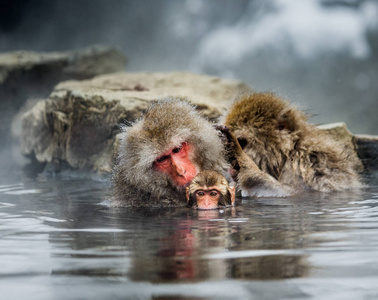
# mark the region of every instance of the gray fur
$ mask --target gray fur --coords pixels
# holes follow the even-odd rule
[[[122,131],[122,136],[116,163],[113,172],[113,184],[114,198],[113,205],[118,206],[185,206],[185,190],[177,189],[168,176],[156,171],[153,167],[153,161],[168,150],[178,146],[185,141],[195,149],[192,159],[200,171],[204,169],[210,169],[222,172],[222,168],[225,164],[222,144],[217,132],[209,122],[198,114],[194,106],[185,100],[177,99],[166,99],[157,102],[151,106],[142,118],[133,123],[131,127],[123,126]]]

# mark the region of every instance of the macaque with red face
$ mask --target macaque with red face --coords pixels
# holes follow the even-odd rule
[[[186,187],[186,198],[188,203],[188,207],[204,210],[212,209],[216,209],[220,208],[234,205],[235,199],[235,187],[231,187],[228,182],[226,178],[221,174],[217,172],[209,170],[206,170],[199,173],[192,181],[188,187]]]
[[[223,172],[226,164],[224,157],[224,148],[218,132],[206,119],[200,116],[193,105],[186,101],[178,99],[169,99],[156,102],[150,107],[145,115],[129,127],[123,126],[117,160],[113,172],[114,206],[146,206],[150,207],[173,206],[185,206],[185,189],[200,171],[207,169]]]

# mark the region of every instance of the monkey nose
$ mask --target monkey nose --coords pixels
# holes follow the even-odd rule
[[[186,173],[186,169],[181,167],[179,168],[177,168],[176,171],[179,176],[184,176]]]
[[[186,170],[185,167],[180,164],[179,164],[172,162],[173,169],[174,169],[177,174],[177,175],[182,176],[184,176],[186,174]]]

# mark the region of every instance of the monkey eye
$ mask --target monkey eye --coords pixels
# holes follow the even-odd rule
[[[248,143],[247,139],[243,138],[239,138],[237,139],[242,149],[244,149]]]
[[[196,194],[198,195],[196,196],[203,196],[206,194],[202,191],[198,191]]]
[[[173,153],[179,153],[181,151],[182,147],[182,145],[179,147],[177,147],[172,150]]]
[[[214,191],[211,191],[210,194],[210,196],[215,197],[218,195],[218,192]]]
[[[159,163],[163,162],[169,158],[169,156],[167,155],[160,157],[155,160],[155,162]]]

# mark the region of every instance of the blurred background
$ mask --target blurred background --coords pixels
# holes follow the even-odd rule
[[[0,0],[0,52],[20,50],[47,51],[59,51],[74,50],[97,44],[119,47],[128,58],[126,72],[187,70],[192,72],[209,74],[244,81],[257,91],[272,91],[292,101],[314,117],[310,120],[316,124],[344,121],[354,134],[378,134],[378,87],[376,80],[378,73],[378,0],[194,0],[68,0],[62,1],[40,0]]]

